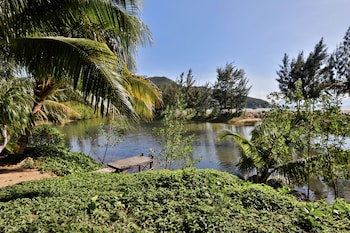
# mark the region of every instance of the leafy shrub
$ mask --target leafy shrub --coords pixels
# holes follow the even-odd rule
[[[37,165],[40,171],[45,172],[52,172],[57,175],[62,176],[75,173],[79,173],[93,171],[103,167],[90,157],[84,154],[76,152],[72,152],[67,148],[54,145],[38,145],[36,146],[28,147],[25,152],[26,155],[31,157],[35,159]]]
[[[266,186],[255,184],[246,183],[227,173],[211,170],[186,169],[174,171],[151,171],[134,174],[109,174],[87,173],[25,183],[0,189],[0,232],[308,232],[350,232],[350,206],[340,199],[332,204],[321,202],[315,203],[313,207],[318,209],[316,226],[306,220],[305,211],[306,203],[298,202],[291,196],[281,193]]]
[[[59,146],[65,146],[64,135],[60,132],[54,127],[49,125],[44,124],[38,126],[34,128],[31,139],[32,143],[37,145],[48,144],[53,144]]]

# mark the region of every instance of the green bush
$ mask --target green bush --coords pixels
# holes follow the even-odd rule
[[[86,172],[93,171],[102,168],[102,165],[98,163],[90,157],[84,154],[70,151],[69,149],[64,147],[53,145],[49,145],[39,145],[27,147],[25,151],[25,155],[34,159],[36,164],[40,171],[45,172],[52,172],[57,175],[62,176],[70,174]]]
[[[50,125],[44,124],[42,125],[36,126],[33,131],[31,138],[32,144],[38,145],[47,144],[53,144],[59,146],[64,146],[65,144],[64,135],[60,132],[54,127]]]
[[[227,173],[211,170],[186,169],[174,171],[151,171],[134,174],[109,174],[87,173],[24,183],[0,189],[0,232],[350,232],[350,207],[342,199],[330,204],[319,202],[313,203],[311,207],[309,203],[297,202],[293,197],[262,185],[246,183]]]

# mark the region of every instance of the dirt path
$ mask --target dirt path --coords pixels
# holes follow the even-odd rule
[[[53,175],[49,173],[41,173],[36,169],[27,169],[23,168],[21,164],[17,164],[17,165],[4,166],[0,166],[0,188],[19,183],[25,181],[36,180],[53,177]]]

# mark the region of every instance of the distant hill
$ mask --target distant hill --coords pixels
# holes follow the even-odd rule
[[[250,108],[254,109],[261,108],[270,108],[271,106],[271,104],[269,102],[262,99],[261,99],[250,97],[248,95],[246,103],[246,108]]]
[[[156,76],[152,77],[147,78],[153,82],[153,83],[159,87],[160,86],[169,86],[173,84],[174,84],[176,83],[172,80],[166,77],[162,76]]]
[[[259,108],[268,108],[270,107],[270,103],[269,102],[262,99],[255,98],[251,97],[247,97],[246,108],[250,108],[254,109]],[[171,79],[164,76],[156,76],[152,77],[147,78],[152,82],[159,87],[169,86],[175,84],[175,81],[171,80]]]

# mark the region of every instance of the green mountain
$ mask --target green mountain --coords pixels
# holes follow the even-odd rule
[[[270,107],[270,103],[268,101],[261,99],[251,97],[247,97],[246,108],[250,108],[254,109],[259,108],[268,108]],[[152,82],[159,87],[169,86],[175,84],[175,82],[169,78],[168,78],[164,76],[156,76],[152,77],[147,78]]]
[[[174,84],[177,83],[172,80],[164,76],[155,76],[153,77],[147,78],[151,81],[156,85],[159,87],[160,86],[169,86]]]
[[[254,109],[261,108],[270,108],[271,106],[271,104],[267,101],[262,99],[250,97],[248,95],[246,103],[246,108],[250,108]]]

